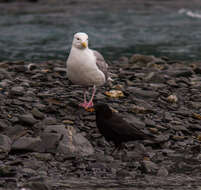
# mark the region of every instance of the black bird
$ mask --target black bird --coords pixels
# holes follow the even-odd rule
[[[95,106],[96,116],[96,123],[97,127],[102,135],[104,136],[107,141],[111,141],[115,144],[115,148],[112,152],[112,153],[116,150],[120,150],[122,147],[122,143],[125,142],[138,140],[151,139],[152,141],[153,137],[150,135],[148,135],[144,133],[138,129],[132,124],[131,124],[124,120],[121,116],[116,113],[112,112],[112,111],[107,104],[106,104],[100,103],[102,104],[98,104]]]

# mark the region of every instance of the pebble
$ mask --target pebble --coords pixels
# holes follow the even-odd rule
[[[32,126],[38,121],[35,119],[34,118],[32,115],[33,114],[22,114],[24,115],[19,115],[18,118],[19,118],[19,122],[20,122],[26,125],[31,125]]]
[[[11,91],[11,95],[19,95],[20,96],[24,95],[25,89],[21,86],[14,86],[16,87],[12,87],[10,93]]]

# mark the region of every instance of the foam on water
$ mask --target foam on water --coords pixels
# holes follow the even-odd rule
[[[184,9],[180,9],[178,12],[181,14],[184,14],[188,16],[193,18],[197,18],[201,19],[201,13],[194,11]]]

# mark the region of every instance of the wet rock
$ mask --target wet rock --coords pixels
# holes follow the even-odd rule
[[[62,138],[58,145],[57,150],[58,153],[67,154],[75,154],[84,155],[82,156],[90,155],[94,153],[94,150],[92,146],[87,139],[80,134],[78,133],[76,133],[75,129],[72,127],[67,127],[66,129],[64,125],[50,125],[45,128],[45,132],[50,132],[48,133],[54,132],[58,133],[62,135]]]
[[[126,170],[122,170],[124,169],[120,170],[116,172],[116,176],[119,178],[125,178],[130,176],[130,173]]]
[[[11,141],[9,137],[5,135],[1,135],[0,133],[0,154],[3,153],[9,153],[11,148]]]
[[[35,149],[39,152],[57,153],[55,152],[57,152],[57,148],[59,144],[62,137],[61,134],[53,133],[44,132],[41,136],[41,147],[38,149]],[[37,146],[35,147],[37,148]]]
[[[32,155],[39,160],[44,161],[48,161],[52,160],[52,154],[48,153],[33,153]]]
[[[169,173],[167,169],[164,167],[162,167],[158,170],[157,175],[160,176],[164,177],[168,176],[168,172]]]
[[[43,152],[45,148],[41,147],[41,142],[42,142],[40,138],[41,137],[32,138],[34,137],[21,137],[12,144],[12,150],[17,151],[36,151]]]
[[[160,75],[160,73],[150,72],[152,73],[150,73],[146,76],[144,80],[151,83],[163,83],[167,80],[163,77],[165,76]]]
[[[24,94],[25,90],[22,86],[14,86],[16,87],[12,87],[10,92],[12,96],[13,95],[17,95],[22,96]]]
[[[131,111],[137,114],[139,113],[144,114],[149,112],[150,111],[145,108],[141,106],[133,105],[131,109]]]
[[[36,171],[30,168],[23,168],[21,171],[23,175],[26,175],[26,177],[30,177],[36,175]]]
[[[145,160],[143,162],[143,166],[145,170],[146,174],[147,173],[155,174],[158,170],[159,169],[158,164],[157,166],[154,162]]]
[[[13,177],[17,174],[17,170],[16,172],[15,168],[11,167],[12,166],[0,165],[0,177]]]
[[[5,88],[9,87],[12,83],[12,81],[7,79],[5,79],[0,82],[0,87]]]
[[[9,124],[8,122],[3,120],[4,119],[0,119],[0,131],[5,131],[7,128],[8,130]]]
[[[25,189],[36,190],[51,190],[51,185],[47,184],[49,183],[43,182],[30,182],[28,183],[23,186]]]
[[[193,73],[192,70],[188,69],[184,69],[178,68],[180,69],[169,70],[167,71],[170,76],[175,77],[188,77],[192,76]]]
[[[36,118],[35,120],[31,114],[23,114],[25,115],[20,115],[18,116],[19,120],[19,122],[21,122],[23,124],[32,126],[37,122]]]
[[[0,80],[7,79],[12,80],[11,74],[4,69],[0,68]]]
[[[143,90],[139,88],[133,87],[128,87],[128,91],[134,96],[137,98],[142,98],[149,99],[153,98],[153,99],[157,97],[158,96],[160,95],[157,93],[157,92],[149,90]]]
[[[66,68],[55,67],[54,70],[56,72],[60,73],[62,75],[66,75]]]
[[[10,138],[12,141],[17,139],[21,137],[22,136],[24,136],[27,132],[27,131],[23,126],[19,125],[14,125],[13,127],[9,127],[5,132],[5,133],[9,138],[10,136]]]
[[[150,63],[161,64],[165,63],[165,61],[159,58],[157,58],[153,56],[148,56],[139,54],[135,54],[130,58],[129,62],[131,63],[140,64],[146,64]]]
[[[35,118],[42,119],[45,117],[43,113],[36,108],[33,108],[32,110],[32,114]]]
[[[57,123],[57,122],[56,118],[50,117],[46,117],[43,121],[44,125],[47,125],[45,126],[50,125],[56,125]]]
[[[170,134],[165,134],[167,135],[164,134],[160,134],[162,135],[158,135],[155,140],[158,142],[164,142],[168,141],[169,137],[170,139]]]

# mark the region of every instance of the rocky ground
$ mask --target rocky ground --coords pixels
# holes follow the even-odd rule
[[[37,63],[26,63],[22,61],[11,62],[5,61],[0,63],[0,167],[0,189],[20,189],[47,190],[80,189],[153,189],[200,189],[201,183],[201,155],[200,151],[201,133],[201,62],[191,63],[183,63],[179,61],[170,60],[166,57],[158,58],[152,56],[134,55],[129,58],[123,57],[110,63],[110,68],[114,80],[112,84],[99,88],[96,98],[96,102],[103,102],[107,103],[139,128],[147,133],[154,134],[158,143],[144,141],[130,142],[126,144],[126,150],[111,156],[113,145],[105,141],[96,128],[94,112],[88,112],[76,105],[82,100],[82,89],[78,86],[73,85],[66,79],[65,63],[60,61]],[[112,90],[120,90],[124,95],[118,98],[108,96],[104,93]]]

